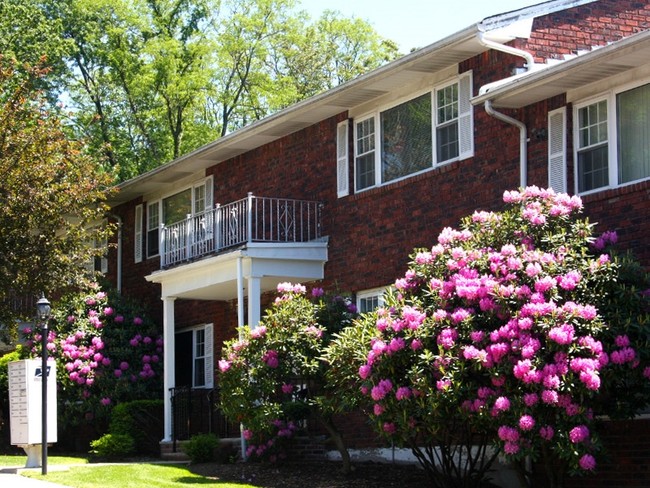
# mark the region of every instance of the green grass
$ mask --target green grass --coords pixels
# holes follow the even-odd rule
[[[208,485],[223,488],[256,488],[251,484],[226,482],[211,478],[207,478],[193,473],[188,470],[186,465],[164,464],[117,464],[111,465],[71,467],[69,471],[50,471],[45,477],[36,472],[25,473],[31,478],[42,479],[75,488],[179,488],[188,485]]]
[[[65,465],[84,464],[88,463],[88,459],[83,457],[61,456],[48,456],[48,465]],[[0,455],[0,467],[24,467],[27,460],[27,455]]]

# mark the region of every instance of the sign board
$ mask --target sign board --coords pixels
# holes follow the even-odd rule
[[[11,362],[8,364],[9,384],[10,423],[11,445],[20,445],[41,444],[42,440],[42,359],[31,359]],[[47,444],[57,442],[57,410],[56,387],[56,365],[54,361],[48,361],[47,374]]]

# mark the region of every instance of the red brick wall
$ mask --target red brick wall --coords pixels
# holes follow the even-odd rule
[[[534,54],[537,62],[542,62],[547,59],[561,59],[567,54],[574,54],[578,51],[590,50],[593,46],[602,46],[633,34],[650,28],[650,4],[645,1],[623,0],[602,0],[534,19],[533,32],[529,40],[519,42],[518,46]]]

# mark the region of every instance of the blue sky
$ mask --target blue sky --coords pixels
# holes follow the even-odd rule
[[[454,1],[428,0],[301,0],[299,8],[308,11],[312,18],[319,17],[324,9],[339,10],[346,17],[359,17],[369,22],[379,34],[397,42],[401,52],[408,53],[412,48],[425,46],[463,29],[487,17],[539,3],[542,0],[458,0]]]

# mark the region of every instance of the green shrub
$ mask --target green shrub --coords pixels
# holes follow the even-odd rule
[[[138,454],[159,455],[160,449],[159,443],[164,434],[163,429],[163,400],[136,400],[136,401],[121,403],[115,406],[111,413],[109,432],[112,434],[129,434],[133,438]]]
[[[133,437],[128,434],[106,434],[98,439],[91,442],[90,444],[91,448],[90,453],[92,456],[103,459],[118,459],[126,457],[134,452],[135,443]]]
[[[192,463],[202,463],[214,461],[216,460],[216,451],[220,443],[219,439],[215,434],[209,433],[211,434],[201,434],[193,436],[189,441],[184,448],[185,453],[189,456]]]

